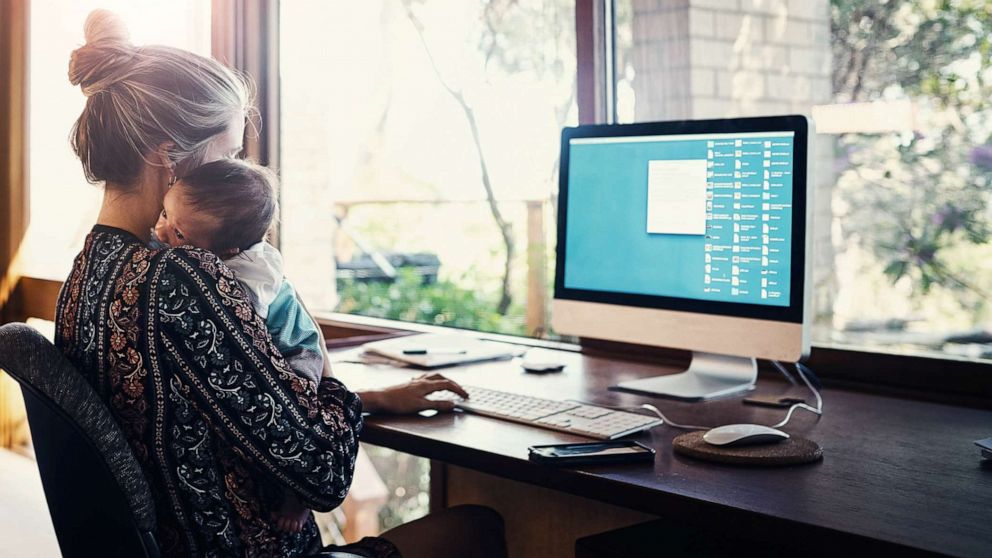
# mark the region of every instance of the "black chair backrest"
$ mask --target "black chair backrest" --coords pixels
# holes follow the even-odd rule
[[[158,558],[159,550],[153,534],[156,524],[153,501],[147,482],[122,432],[107,407],[83,377],[47,339],[26,324],[12,323],[0,326],[0,367],[19,383],[23,392],[34,446],[46,498],[62,554],[65,558],[100,556],[143,557]]]

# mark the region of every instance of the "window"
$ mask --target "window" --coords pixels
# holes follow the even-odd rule
[[[989,106],[992,60],[988,53],[991,14],[981,4],[962,1],[938,4],[913,0],[842,0],[717,2],[697,0],[672,4],[619,0],[615,4],[615,113],[620,122],[801,113],[813,116],[819,133],[815,145],[815,214],[813,267],[814,339],[815,344],[978,358],[992,358],[992,338],[983,329],[989,318],[988,294],[992,288],[989,187],[992,176],[992,111]]]
[[[505,333],[540,335],[547,329],[554,229],[553,212],[560,127],[576,123],[574,6],[569,0],[539,0],[472,2],[459,0],[381,1],[330,5],[322,2],[282,2],[280,15],[282,216],[280,235],[288,273],[312,308]]]
[[[331,310],[401,320],[507,333],[541,335],[547,330],[554,227],[553,215],[560,127],[576,123],[574,9],[570,0],[415,1],[381,0],[349,3],[282,2],[280,8],[281,246],[288,274],[312,311]],[[391,499],[378,515],[385,530],[427,513],[429,462],[380,448],[364,448],[387,483]]]
[[[83,239],[96,219],[103,191],[101,186],[86,183],[80,162],[72,151],[69,141],[71,127],[83,109],[85,98],[78,88],[68,83],[67,70],[71,52],[84,43],[83,24],[90,11],[97,8],[109,9],[123,18],[135,44],[163,44],[179,47],[206,55],[210,54],[210,3],[193,0],[170,2],[119,0],[92,0],[67,2],[63,0],[36,0],[31,3],[30,25],[29,124],[30,134],[29,167],[31,207],[29,228],[22,253],[30,255],[28,261],[24,262],[26,275],[61,280],[68,275],[73,258],[81,248]]]

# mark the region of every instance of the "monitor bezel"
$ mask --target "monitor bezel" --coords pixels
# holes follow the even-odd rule
[[[807,234],[807,166],[809,123],[805,116],[797,115],[703,120],[691,120],[626,124],[601,124],[567,127],[562,130],[557,211],[557,236],[554,298],[559,299],[656,309],[758,319],[802,324],[804,320]],[[794,132],[793,199],[790,298],[788,306],[780,306],[705,300],[676,297],[569,288],[564,285],[567,244],[567,222],[570,140],[574,138],[770,132],[790,132]]]

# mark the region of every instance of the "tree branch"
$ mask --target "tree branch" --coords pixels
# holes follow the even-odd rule
[[[506,314],[512,301],[510,286],[515,245],[512,232],[512,224],[507,221],[499,208],[494,191],[474,111],[465,99],[463,94],[451,86],[444,78],[439,69],[423,33],[423,26],[410,7],[409,3],[405,3],[406,13],[416,32],[433,71],[438,81],[447,92],[460,105],[470,129],[480,166],[481,178],[490,212],[500,231],[505,248],[504,273],[502,282],[500,300],[497,306],[497,312],[502,315]]]

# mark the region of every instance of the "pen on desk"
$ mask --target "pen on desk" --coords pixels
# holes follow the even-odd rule
[[[416,348],[403,349],[403,355],[417,355],[438,354],[451,355],[464,354],[468,351],[464,349],[438,349]]]

